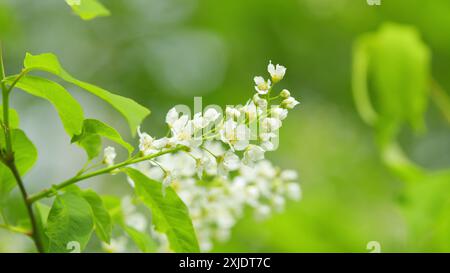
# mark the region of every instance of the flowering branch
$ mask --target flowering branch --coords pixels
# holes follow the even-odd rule
[[[272,165],[268,160],[264,160],[266,152],[275,150],[278,139],[278,131],[288,114],[299,103],[285,88],[273,97],[274,86],[284,78],[287,69],[283,66],[270,63],[267,68],[270,75],[270,80],[260,76],[254,77],[256,93],[242,106],[227,106],[223,114],[212,108],[191,115],[189,111],[173,108],[168,111],[165,119],[170,131],[164,138],[154,138],[145,132],[138,130],[140,151],[147,156],[180,144],[190,148],[182,153],[170,153],[147,162],[142,162],[133,167],[153,180],[162,182],[162,188],[172,187],[189,208],[190,217],[196,230],[201,250],[206,251],[211,249],[212,241],[222,241],[227,239],[237,219],[242,216],[243,207],[248,206],[254,208],[256,217],[267,217],[272,210],[282,210],[286,198],[297,200],[301,197],[301,191],[297,181],[297,172],[290,170],[282,170]],[[160,243],[160,251],[170,251],[166,238],[154,230],[153,234]],[[106,162],[113,162],[116,154],[113,147],[107,147],[104,151]],[[131,222],[130,225],[141,231],[146,226],[145,217],[133,215],[141,219],[138,224]],[[130,185],[135,186],[133,179],[129,177]],[[279,99],[279,103],[274,102]]]
[[[55,195],[56,191],[63,189],[71,185],[84,180],[104,174],[110,173],[118,169],[134,164],[144,161],[153,159],[165,154],[179,152],[188,148],[183,146],[178,146],[178,147],[162,151],[155,154],[150,155],[127,160],[117,164],[98,170],[89,173],[83,174],[79,174],[76,176],[65,181],[55,185],[49,189],[45,189],[40,192],[30,196],[26,201],[31,204],[41,199],[50,197]]]

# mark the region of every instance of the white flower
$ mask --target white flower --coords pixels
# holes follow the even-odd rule
[[[201,180],[205,171],[209,174],[210,174],[212,169],[213,171],[216,167],[216,159],[211,157],[213,156],[206,152],[200,151],[196,149],[192,151],[193,156],[196,157],[196,165],[197,175]]]
[[[201,113],[196,113],[193,118],[192,120],[193,124],[195,130],[201,129],[207,126],[207,124],[206,120],[202,117]]]
[[[221,140],[225,143],[227,143],[231,148],[239,151],[244,149],[248,146],[249,142],[250,134],[250,129],[246,125],[242,124],[238,124],[234,121],[230,119],[225,122],[222,129],[220,131]]]
[[[274,151],[275,149],[275,145],[271,140],[270,138],[269,140],[265,141],[260,144],[261,148],[262,148],[266,151]]]
[[[287,190],[287,194],[290,199],[295,200],[300,200],[302,196],[301,188],[300,188],[299,184],[294,182],[291,182],[286,185]]]
[[[182,115],[182,116],[173,121],[171,128],[173,134],[176,135],[185,129],[185,128],[188,124],[189,119],[188,115]]]
[[[190,147],[196,147],[200,145],[201,143],[201,138],[197,139],[193,136],[194,132],[194,128],[193,121],[189,120],[188,116],[187,115],[183,115],[177,120],[173,123],[172,128],[173,139],[176,145],[177,144],[178,144]]]
[[[175,108],[176,107],[174,107],[170,109],[166,116],[166,123],[170,126],[168,127],[172,127],[176,120],[177,121],[179,117],[179,114]]]
[[[263,99],[260,96],[259,98],[259,94],[255,94],[253,97],[253,101],[255,105],[261,108],[263,108],[267,107],[268,103],[267,100]]]
[[[244,155],[243,161],[246,165],[250,165],[254,162],[264,159],[264,149],[256,145],[249,145],[247,149],[245,150]]]
[[[104,157],[103,162],[109,166],[115,165],[114,164],[114,159],[115,159],[117,155],[114,147],[109,146],[104,149]]]
[[[279,195],[275,195],[273,198],[273,204],[275,208],[275,210],[279,212],[279,211],[283,210],[283,209],[285,205],[285,198],[283,196]]]
[[[271,81],[269,80],[265,81],[263,77],[259,76],[258,76],[254,78],[255,85],[256,83],[255,89],[258,93],[262,95],[267,94],[269,89],[270,89],[271,85]]]
[[[216,156],[218,156],[222,155],[226,152],[221,142],[215,141],[207,141],[203,146],[203,147]]]
[[[233,107],[228,106],[227,105],[226,110],[227,119],[231,118],[232,119],[237,119],[239,118],[241,113],[240,112],[240,111]]]
[[[287,89],[283,89],[280,93],[280,96],[284,98],[288,98],[290,97],[290,93]]]
[[[266,219],[270,214],[271,210],[269,206],[267,205],[263,205],[259,204],[255,209],[255,217],[258,219]]]
[[[282,101],[281,106],[288,109],[293,109],[296,105],[300,104],[299,103],[296,99],[292,97],[290,97],[286,98],[286,99]]]
[[[271,117],[273,118],[264,118],[261,122],[261,128],[263,131],[264,132],[272,132],[277,130],[281,127],[282,123],[279,119],[275,118]]]
[[[140,139],[139,140],[139,149],[144,155],[148,155],[154,152],[152,148],[153,138],[145,132],[143,134],[140,130],[140,127],[138,127],[138,135]]]
[[[268,66],[268,72],[269,72],[274,83],[276,83],[283,79],[287,69],[283,66],[278,64],[275,66],[273,65],[271,61],[270,62]]]
[[[131,214],[126,216],[126,224],[131,227],[137,230],[142,232],[145,231],[145,230],[147,226],[147,221],[144,215],[136,212],[136,213]]]
[[[251,102],[241,108],[242,113],[247,117],[250,122],[254,121],[256,118],[258,113],[257,108],[253,101],[251,101]]]
[[[124,213],[125,214],[127,215],[135,212],[136,208],[133,204],[133,200],[131,196],[127,195],[123,197],[122,196],[121,203],[121,208]]]
[[[162,137],[164,138],[157,139],[153,141],[152,145],[154,149],[159,150],[160,150],[166,147],[169,143],[169,139],[166,137]]]
[[[220,113],[215,109],[213,108],[209,108],[204,114],[204,118],[208,124],[212,122],[214,122],[220,117]]]
[[[212,108],[209,108],[202,116],[202,113],[196,113],[193,118],[192,121],[195,130],[202,129],[209,125],[211,122],[215,122],[220,116],[220,113],[216,110]]]
[[[294,181],[298,179],[298,175],[296,171],[292,170],[283,170],[280,175],[280,178],[285,181]]]
[[[110,244],[105,244],[107,243],[102,242],[102,247],[106,252],[113,253],[122,253],[126,251],[126,247],[128,242],[128,240],[125,236],[121,236],[121,237],[111,239]]]
[[[227,151],[222,157],[219,164],[219,168],[222,173],[228,173],[229,171],[233,171],[238,169],[240,165],[240,161],[238,156],[231,151]]]
[[[271,110],[271,116],[280,120],[284,120],[287,116],[288,114],[288,110],[283,108],[277,107],[273,107]]]

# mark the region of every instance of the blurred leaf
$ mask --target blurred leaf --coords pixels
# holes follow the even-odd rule
[[[113,141],[127,149],[129,156],[134,149],[133,146],[123,140],[119,133],[113,128],[106,124],[98,120],[92,119],[86,119],[83,124],[83,129],[80,135],[77,135],[72,138],[72,142],[76,142],[83,147],[88,155],[89,159],[95,158],[100,153],[101,149],[101,141],[100,137],[105,137]]]
[[[68,252],[68,245],[74,243],[79,244],[82,251],[85,248],[91,236],[94,226],[92,211],[89,203],[81,196],[72,192],[68,192],[56,197],[49,213],[46,230],[46,233],[49,239],[48,252]]]
[[[84,89],[105,101],[111,105],[125,117],[129,124],[132,135],[135,136],[137,128],[141,123],[144,118],[150,114],[150,111],[146,108],[140,105],[131,99],[113,94],[101,88],[85,82],[75,79],[62,68],[56,56],[52,54],[48,53],[34,56],[28,53],[27,52],[24,62],[25,69],[34,69],[46,71],[54,74],[60,77],[67,82],[74,84]]]
[[[99,1],[95,0],[66,0],[66,2],[78,16],[84,20],[90,20],[96,18],[96,17],[109,16],[110,14],[109,10],[104,7]]]
[[[141,251],[145,253],[151,253],[156,251],[156,244],[149,234],[139,231],[129,226],[125,226],[124,228],[126,233],[129,235],[132,240]]]
[[[16,87],[21,89],[30,94],[47,100],[55,107],[60,117],[66,131],[71,136],[81,133],[82,125],[84,118],[82,109],[78,102],[60,85],[44,78],[27,75],[29,76],[24,76],[17,82]],[[11,84],[14,80],[14,78],[8,78],[8,83]]]
[[[418,130],[424,128],[424,116],[428,102],[428,89],[431,78],[430,73],[430,52],[427,46],[422,42],[416,28],[394,24],[384,24],[377,33],[362,35],[355,43],[353,51],[353,94],[358,111],[365,122],[374,127],[378,144],[379,144],[383,160],[390,168],[404,179],[411,181],[424,175],[423,170],[408,159],[397,143],[397,137],[403,125],[408,122],[414,129]],[[370,96],[369,85],[372,92]]]
[[[353,88],[355,100],[360,114],[367,123],[375,126],[377,130],[383,130],[387,127],[399,127],[405,122],[409,122],[416,130],[424,127],[424,115],[428,101],[428,87],[430,79],[430,53],[428,47],[422,42],[418,33],[415,28],[393,24],[384,24],[377,33],[363,35],[356,41],[353,53],[354,58],[353,71]],[[371,83],[375,108],[374,110],[370,101],[368,93],[368,83]]]
[[[199,252],[199,248],[194,229],[186,206],[172,188],[168,187],[165,191],[165,195],[163,195],[162,183],[153,180],[147,177],[137,170],[128,168],[125,172],[135,182],[135,190],[138,197],[151,209],[153,217],[153,221],[156,230],[166,234],[172,249],[177,252]]]
[[[125,219],[126,216],[124,215],[121,204],[121,200],[117,197],[113,196],[103,196],[102,198],[112,218],[114,223],[120,226],[142,252],[146,253],[155,252],[156,248],[156,244],[149,234],[139,231],[134,228],[127,225]]]
[[[11,132],[11,138],[13,150],[15,151],[15,162],[18,170],[21,176],[25,175],[32,167],[36,161],[38,156],[37,150],[33,143],[28,139],[24,132],[18,129],[13,129]],[[4,199],[15,186],[16,182],[14,177],[12,173],[9,169],[4,163],[0,162],[0,201]],[[4,134],[0,134],[0,143],[5,144]],[[0,147],[0,148],[4,148],[4,146]]]
[[[9,116],[10,128],[13,129],[18,128],[19,126],[19,118],[18,114],[15,109],[9,108]],[[0,105],[0,123],[3,123],[3,107],[4,106]]]
[[[403,206],[411,234],[411,237],[415,244],[421,244],[425,243],[437,246],[439,251],[450,251],[450,243],[448,235],[450,231],[450,196],[448,193],[450,190],[450,171],[443,171],[441,172],[431,173],[405,188],[405,200]]]

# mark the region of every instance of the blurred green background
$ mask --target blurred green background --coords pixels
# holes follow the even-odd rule
[[[398,204],[404,184],[382,164],[371,129],[362,122],[354,106],[351,90],[352,50],[353,41],[363,33],[375,31],[386,21],[415,26],[432,52],[432,74],[445,90],[450,90],[449,68],[450,64],[450,0],[382,0],[381,6],[369,6],[365,0],[234,0],[220,1],[198,0],[102,0],[113,15],[86,22],[74,15],[63,0],[0,0],[0,37],[4,42],[7,73],[11,74],[19,72],[25,52],[34,53],[52,52],[58,55],[65,68],[77,77],[138,101],[152,110],[152,115],[145,121],[143,129],[161,137],[165,133],[164,115],[175,104],[193,105],[193,96],[203,96],[203,105],[214,104],[224,105],[242,103],[253,94],[253,76],[263,74],[269,60],[286,66],[288,71],[283,85],[303,103],[292,112],[281,132],[280,148],[267,156],[278,165],[299,170],[304,197],[302,201],[288,203],[286,210],[261,223],[248,216],[238,223],[229,242],[216,244],[214,251],[256,252],[368,252],[365,245],[370,241],[379,241],[383,252],[440,251],[439,247],[428,241],[417,243],[408,236],[408,227]],[[13,97],[12,106],[20,113],[22,126],[39,150],[39,161],[26,178],[26,184],[33,192],[69,177],[79,169],[84,160],[84,151],[72,145],[51,105],[18,92]],[[410,158],[429,169],[450,168],[450,128],[432,104],[426,116],[427,132],[416,136],[410,133],[402,139],[402,145]],[[70,87],[71,91],[84,107],[86,115],[106,121],[130,138],[125,122],[119,115],[98,99]],[[103,193],[122,194],[130,190],[122,175],[83,182]],[[31,241],[0,230],[0,251],[25,251],[32,248]]]

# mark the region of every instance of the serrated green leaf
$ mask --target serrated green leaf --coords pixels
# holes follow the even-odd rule
[[[68,82],[76,85],[100,98],[112,106],[124,116],[128,123],[133,137],[136,133],[137,127],[139,126],[144,118],[150,114],[149,110],[132,100],[112,93],[106,90],[91,84],[78,80],[73,77],[62,68],[56,56],[52,54],[48,53],[33,56],[27,52],[24,62],[25,69],[36,70],[42,70],[56,75]]]
[[[101,3],[96,0],[66,0],[66,2],[78,16],[84,20],[89,20],[93,19],[97,17],[109,16],[110,15],[110,11],[104,7]]]
[[[165,190],[165,195],[163,195],[162,187],[162,183],[152,180],[137,170],[129,168],[124,171],[134,181],[136,194],[152,212],[153,218],[153,222],[157,231],[161,232],[166,234],[172,249],[177,252],[199,252],[199,248],[195,232],[186,206],[173,189],[169,187]]]
[[[124,229],[125,231],[140,250],[144,253],[151,253],[156,251],[156,244],[149,234],[140,231],[133,228],[129,226],[125,226]]]
[[[81,196],[73,192],[68,192],[56,197],[48,217],[46,231],[45,232],[49,239],[48,252],[54,253],[52,252],[64,253],[69,252],[68,246],[75,243],[80,246],[81,251],[85,248],[91,236],[94,226],[92,211],[89,203]]]
[[[112,221],[110,216],[106,208],[103,203],[102,199],[95,192],[91,190],[82,191],[82,197],[90,204],[92,211],[94,219],[95,229],[97,236],[103,241],[109,244],[110,243],[112,228]]]
[[[104,137],[109,139],[113,141],[127,149],[129,156],[134,149],[133,146],[123,140],[119,133],[113,128],[106,124],[100,121],[93,119],[86,119],[83,124],[83,129],[81,134],[73,137],[71,142],[76,142],[85,149],[89,159],[95,158],[99,154],[101,150],[101,141],[100,137]]]
[[[11,129],[14,129],[19,127],[19,116],[16,110],[9,108],[9,120],[10,124],[9,124]],[[0,105],[0,123],[3,123],[3,107],[4,106]]]
[[[27,75],[22,77],[16,84],[16,87],[30,94],[47,100],[53,104],[59,115],[66,131],[71,136],[81,133],[82,126],[84,118],[82,109],[78,102],[60,85],[56,83],[41,77]],[[9,77],[6,82],[10,84],[14,81],[14,77]]]
[[[18,170],[21,176],[25,175],[32,167],[36,161],[38,156],[37,150],[33,143],[27,137],[24,132],[19,129],[13,129],[11,132],[11,140],[13,149],[15,152],[15,162]],[[16,184],[15,178],[7,166],[0,162],[0,200],[3,200],[15,186]],[[5,144],[4,134],[0,134],[0,143]],[[1,148],[5,148],[2,145]]]

